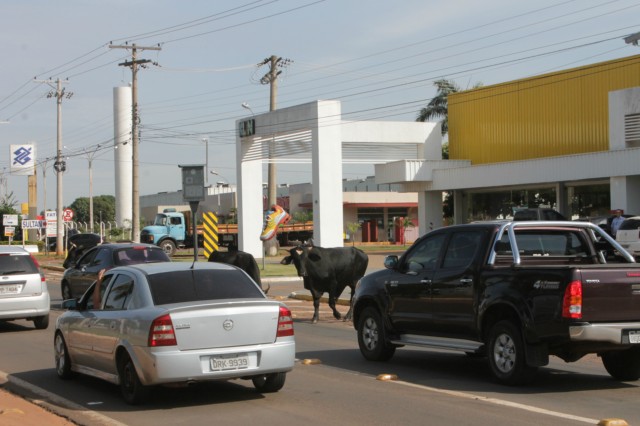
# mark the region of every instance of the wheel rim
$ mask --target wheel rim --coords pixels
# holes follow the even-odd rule
[[[379,338],[378,328],[378,324],[373,318],[369,317],[364,322],[362,330],[362,339],[365,346],[369,351],[373,350],[377,347]]]
[[[516,352],[515,343],[510,335],[504,334],[499,335],[494,344],[493,351],[494,365],[503,373],[508,373],[512,371],[516,362]]]
[[[123,369],[123,376],[122,381],[123,387],[125,391],[130,396],[134,390],[135,385],[134,381],[133,372],[133,367],[131,363],[127,363]]]
[[[57,335],[55,341],[55,357],[56,367],[58,374],[63,374],[66,364],[65,356],[66,354],[64,344],[60,335]]]

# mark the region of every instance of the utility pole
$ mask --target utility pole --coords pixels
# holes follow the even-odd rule
[[[140,215],[139,192],[139,167],[138,146],[139,142],[138,127],[137,78],[138,66],[151,62],[151,60],[137,59],[137,50],[161,50],[160,46],[150,46],[146,47],[138,46],[135,43],[131,45],[109,45],[110,48],[131,49],[132,55],[131,61],[127,61],[117,65],[122,66],[131,67],[132,71],[132,240],[136,242],[140,242]]]
[[[99,150],[101,146],[99,143],[93,151],[83,150],[86,156],[88,161],[89,175],[89,200],[90,232],[94,233],[94,219],[93,190],[92,181],[93,183],[92,174],[92,164],[98,150]]]
[[[62,153],[62,101],[65,96],[68,100],[73,96],[72,92],[66,93],[64,88],[62,87],[62,83],[68,83],[68,80],[62,81],[57,78],[55,89],[47,94],[47,98],[55,97],[57,101],[57,145],[56,160],[54,163],[54,169],[56,173],[57,189],[56,214],[56,254],[61,256],[64,252],[63,244],[64,240],[63,215],[63,182],[62,180],[63,174],[66,170],[66,163],[63,158]],[[49,80],[40,81],[36,80],[37,82],[46,83],[52,87],[53,81]]]
[[[273,55],[265,59],[259,65],[264,65],[269,64],[269,71],[260,79],[262,85],[270,84],[270,111],[276,111],[277,87],[278,77],[282,72],[281,68],[289,65],[293,61]],[[275,142],[273,138],[269,143],[268,183],[267,184],[267,210],[271,206],[277,203],[277,184],[275,156]],[[268,255],[273,256],[277,255],[277,240],[274,238],[265,242],[265,248]]]

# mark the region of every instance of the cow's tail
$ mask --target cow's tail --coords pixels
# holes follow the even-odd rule
[[[271,284],[267,283],[267,287],[266,290],[263,290],[265,294],[269,294],[268,293],[270,289],[270,285]]]

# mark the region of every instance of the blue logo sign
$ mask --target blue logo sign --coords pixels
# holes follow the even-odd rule
[[[32,152],[32,147],[27,147],[22,146],[13,152],[14,156],[13,165],[19,164],[19,165],[23,166],[31,162],[32,160],[31,156]]]

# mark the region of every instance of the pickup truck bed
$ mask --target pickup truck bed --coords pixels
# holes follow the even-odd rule
[[[398,346],[415,345],[458,350],[487,356],[490,368],[497,380],[506,384],[521,384],[532,380],[538,367],[546,365],[551,354],[571,363],[590,353],[598,354],[611,376],[621,380],[637,380],[640,376],[640,265],[599,227],[587,222],[490,222],[453,226],[432,231],[419,239],[401,257],[391,256],[385,260],[386,269],[362,277],[354,296],[354,323],[361,352],[366,359],[381,361],[390,359]],[[618,255],[606,258],[613,248]]]

